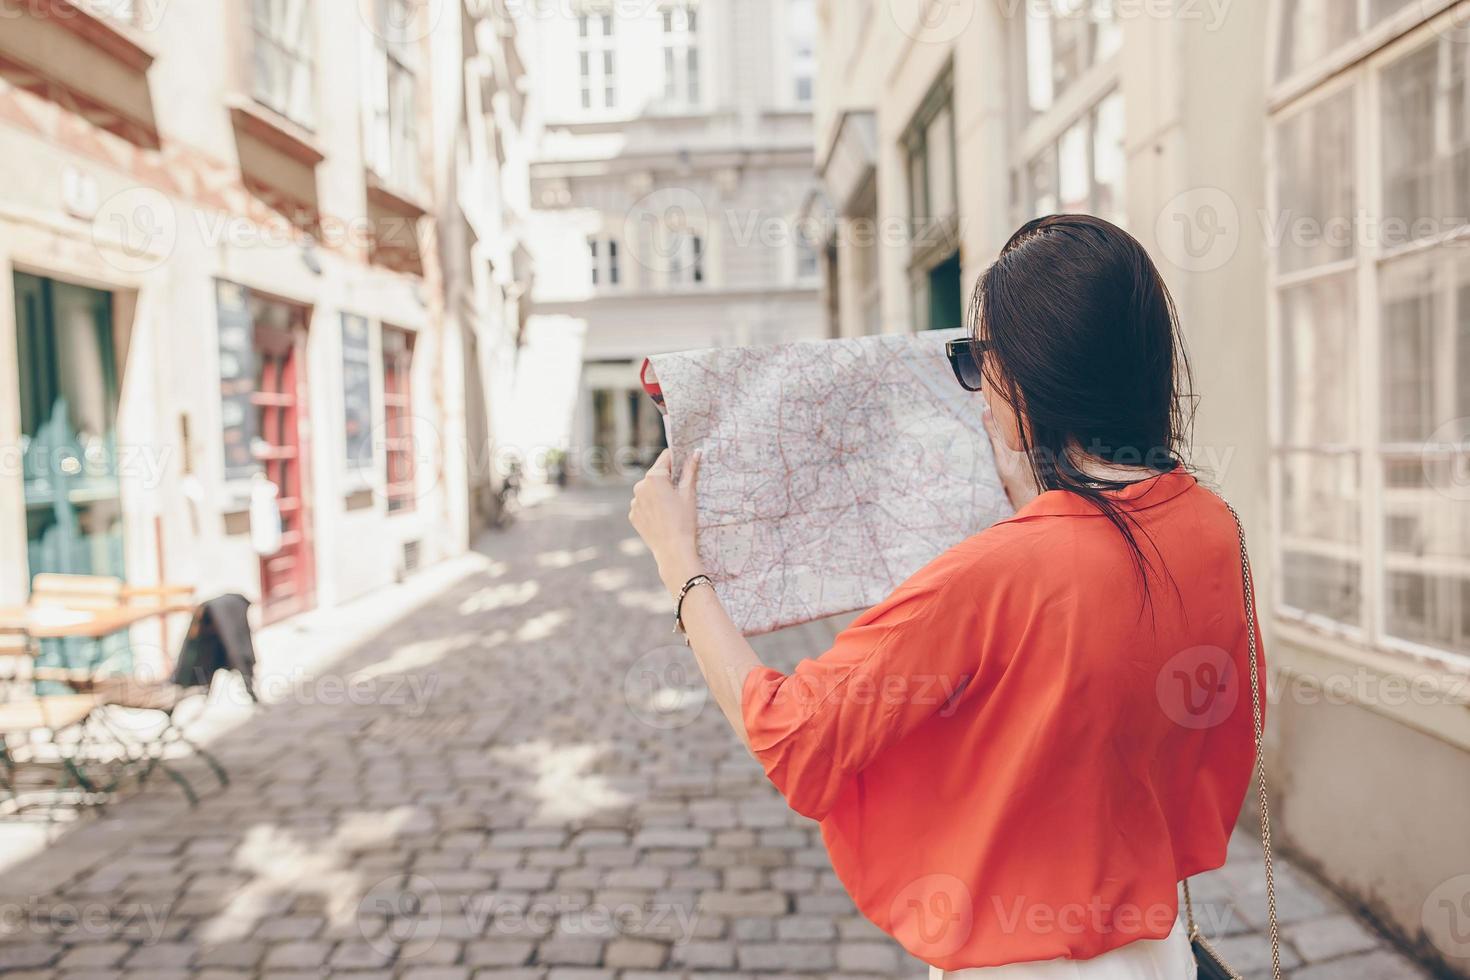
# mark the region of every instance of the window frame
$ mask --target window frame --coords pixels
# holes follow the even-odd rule
[[[623,287],[621,260],[621,250],[618,238],[605,234],[591,234],[586,237],[591,274],[589,279],[593,292],[604,292],[615,291]]]
[[[1008,167],[1012,191],[1010,205],[1012,224],[1017,226],[1036,216],[1032,214],[1029,175],[1031,166],[1049,151],[1054,155],[1056,171],[1060,170],[1060,143],[1064,136],[1079,123],[1086,122],[1090,209],[1096,205],[1095,140],[1098,109],[1110,98],[1123,92],[1121,46],[1093,62],[1043,110],[1032,111],[1029,100],[1029,62],[1027,44],[1028,6],[1022,5],[1010,25],[1008,47],[1012,68],[1009,101],[1011,135]],[[1126,170],[1122,198],[1115,203],[1115,216],[1127,215]],[[1059,181],[1054,181],[1053,192],[1060,196]],[[1125,133],[1127,107],[1125,102]]]
[[[413,35],[393,41],[389,39],[389,27],[382,19],[389,6],[395,4],[411,4],[413,0],[374,0],[373,13],[380,23],[368,27],[371,75],[365,82],[374,88],[373,98],[364,100],[365,124],[369,130],[364,139],[367,167],[389,186],[411,192],[420,191],[423,170],[420,165],[418,120],[420,71],[422,67],[416,48],[419,42]],[[406,113],[399,112],[398,97],[404,87],[411,94],[414,109]],[[377,141],[386,138],[380,149]]]
[[[1278,79],[1274,76],[1282,42],[1281,21],[1283,0],[1271,0],[1268,12],[1266,69],[1267,74],[1268,112],[1275,113],[1341,74],[1356,69],[1363,62],[1378,55],[1397,41],[1415,33],[1457,5],[1462,0],[1419,0],[1360,30],[1350,39]],[[1353,0],[1359,7],[1360,16],[1367,22],[1366,11],[1371,0]]]
[[[387,323],[379,323],[379,343],[382,375],[381,398],[383,408],[384,456],[384,497],[386,510],[389,515],[409,514],[417,510],[417,461],[414,455],[415,445],[412,377],[417,339],[417,331]],[[402,337],[402,348],[390,351],[389,337]],[[397,483],[393,481],[397,467],[406,472],[406,479]]]
[[[578,111],[585,113],[605,113],[617,110],[617,81],[616,16],[612,6],[585,5],[574,10],[573,19],[575,24],[578,90]],[[596,34],[591,29],[593,20],[599,24]]]
[[[783,18],[780,27],[780,44],[787,52],[780,81],[781,91],[776,102],[798,110],[811,110],[815,105],[815,92],[819,73],[816,54],[817,37],[821,29],[815,0],[783,0],[782,7]],[[802,37],[795,22],[798,2],[810,7],[813,31],[809,37]],[[805,81],[807,91],[804,99],[800,91]],[[804,40],[808,49],[802,51]]]
[[[678,0],[661,4],[658,8],[660,19],[660,43],[664,87],[660,98],[667,107],[689,111],[699,110],[703,103],[704,90],[701,33],[704,21],[698,0]],[[677,17],[684,16],[684,27],[677,27]],[[672,28],[665,28],[666,19],[675,22]],[[690,68],[691,54],[694,67]],[[674,74],[668,74],[671,66]],[[692,19],[694,27],[689,26]]]
[[[316,19],[317,7],[311,0],[297,0],[304,5],[303,22],[308,28],[306,38],[295,37],[281,25],[273,23],[263,24],[257,15],[258,5],[253,2],[248,6],[249,32],[250,97],[253,101],[307,131],[315,132],[320,116],[320,79],[318,69],[318,33]],[[276,57],[284,59],[293,70],[305,70],[308,85],[306,117],[295,115],[288,104],[279,103],[263,90],[261,74],[257,69],[262,44],[268,46]],[[135,21],[139,13],[135,6],[133,16]],[[284,102],[290,102],[289,93]]]
[[[1375,222],[1383,217],[1382,82],[1384,71],[1427,44],[1444,43],[1439,30],[1451,15],[1450,4],[1404,31],[1396,14],[1342,49],[1358,53],[1354,61],[1342,69],[1313,76],[1319,65],[1295,73],[1271,87],[1266,120],[1266,214],[1283,215],[1278,185],[1281,157],[1277,128],[1346,92],[1351,92],[1354,133],[1354,255],[1283,273],[1279,249],[1268,249],[1267,285],[1268,450],[1268,480],[1272,525],[1277,531],[1271,537],[1271,614],[1274,619],[1362,649],[1396,655],[1459,673],[1470,671],[1470,655],[1389,634],[1389,578],[1384,526],[1386,521],[1384,463],[1391,456],[1382,440],[1382,274],[1389,264],[1470,238],[1470,223],[1449,234],[1386,248],[1381,235],[1365,233],[1357,227],[1358,215]],[[1284,327],[1282,296],[1287,289],[1344,275],[1352,275],[1357,336],[1356,366],[1357,434],[1348,452],[1358,456],[1359,511],[1358,516],[1359,622],[1356,626],[1289,605],[1286,600],[1283,455],[1309,447],[1284,445],[1286,406],[1282,393]],[[1279,0],[1272,7],[1271,56],[1266,70],[1273,71],[1281,6]],[[1336,64],[1342,54],[1324,55],[1323,65]],[[1302,87],[1301,78],[1314,77],[1316,83]],[[1361,49],[1372,40],[1377,44],[1370,52]],[[1469,10],[1470,0],[1458,0]]]

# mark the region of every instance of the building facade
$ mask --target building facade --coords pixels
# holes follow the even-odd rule
[[[629,473],[647,464],[664,443],[663,425],[637,380],[644,356],[698,346],[781,342],[822,335],[817,257],[799,221],[812,180],[811,108],[814,85],[814,10],[810,0],[710,0],[664,3],[546,3],[523,4],[522,24],[533,53],[538,137],[531,188],[538,270],[529,343],[576,365],[577,375],[548,381],[547,389],[573,394],[570,417],[543,398],[548,413],[529,445],[571,450],[572,468],[587,474]]]
[[[485,509],[495,414],[488,395],[518,332],[529,267],[501,186],[515,184],[521,71],[512,21],[491,11],[405,0],[188,4],[6,0],[0,4],[0,282],[0,443],[11,448],[0,484],[0,598],[24,602],[31,576],[44,571],[119,575],[139,585],[164,580],[248,595],[265,622],[363,593],[465,547]]]
[[[1470,970],[1470,577],[1470,422],[1470,302],[1464,244],[1470,240],[1470,130],[1466,126],[1470,4],[1437,0],[1113,3],[910,0],[823,0],[819,5],[816,153],[828,234],[820,251],[833,328],[843,335],[957,325],[976,277],[1023,220],[1054,211],[1091,211],[1124,225],[1155,255],[1179,305],[1199,393],[1193,463],[1245,515],[1273,677],[1267,757],[1276,808],[1275,840],[1417,953],[1457,976]]]

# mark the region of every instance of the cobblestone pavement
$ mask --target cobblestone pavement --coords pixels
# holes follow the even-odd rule
[[[924,975],[925,969],[860,917],[831,872],[814,824],[791,813],[732,737],[669,629],[669,603],[625,521],[626,490],[579,491],[545,501],[485,545],[490,561],[225,732],[213,743],[234,780],[191,810],[165,780],[67,830],[45,853],[0,871],[0,971],[16,977],[402,977],[425,980],[488,976],[575,979],[650,975]],[[1295,980],[1384,980],[1421,975],[1302,876],[1278,863],[1288,965]],[[1228,957],[1257,977],[1266,962],[1258,848],[1238,834],[1229,866],[1198,881],[1194,890]],[[825,648],[831,627],[816,625],[759,640],[763,656],[784,668]],[[356,603],[348,615],[380,613],[387,596]]]

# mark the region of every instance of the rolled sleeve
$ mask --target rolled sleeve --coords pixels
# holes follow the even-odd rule
[[[803,660],[789,676],[769,668],[755,668],[746,677],[742,692],[742,714],[751,750],[794,811],[822,820],[834,806],[847,780],[861,772],[876,755],[967,691],[979,665],[980,649],[973,627],[976,605],[951,589],[955,560],[941,559],[917,574],[876,607],[869,609],[837,636],[831,649],[815,660]]]

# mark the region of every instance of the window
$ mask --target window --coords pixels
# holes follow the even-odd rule
[[[1423,28],[1301,96],[1271,118],[1273,211],[1283,238],[1273,253],[1273,351],[1276,379],[1273,431],[1274,498],[1280,525],[1277,604],[1284,615],[1321,623],[1378,645],[1470,655],[1470,353],[1470,138],[1467,46]],[[1301,30],[1311,9],[1321,18],[1338,5],[1283,3],[1291,29]],[[1376,2],[1361,5],[1364,17],[1385,16],[1402,4]],[[1300,68],[1300,44],[1290,56]]]
[[[960,275],[956,155],[952,101],[952,74],[947,70],[922,103],[903,139],[908,156],[909,194],[913,236],[910,249],[910,282],[914,329],[941,329],[960,326],[962,319],[959,313]]]
[[[819,276],[820,268],[820,258],[816,245],[808,240],[803,236],[796,243],[796,252],[795,275],[798,282],[805,282],[813,280]]]
[[[813,0],[787,0],[788,37],[791,47],[791,91],[789,97],[797,106],[808,106],[813,101],[816,70],[815,41],[817,31],[815,8]]]
[[[700,80],[697,8],[689,3],[662,8],[664,92],[664,101],[672,105],[695,107],[700,103]]]
[[[578,30],[579,44],[578,55],[581,107],[585,109],[610,109],[616,107],[616,87],[615,54],[613,43],[613,16],[611,11],[595,12],[589,11],[578,14]]]
[[[315,121],[315,5],[307,0],[252,0],[252,96],[260,103],[303,127],[312,128]]]
[[[704,241],[701,235],[678,232],[675,238],[670,242],[669,284],[674,286],[702,284],[705,280],[705,266]]]
[[[1124,225],[1124,187],[1125,173],[1123,100],[1121,94],[1114,92],[1065,128],[1056,139],[1025,163],[1025,219],[1051,213],[1092,213],[1120,225]]]
[[[1019,22],[1026,82],[1025,105],[1028,116],[1045,113],[1095,66],[1107,60],[1117,49],[1121,40],[1121,28],[1115,17],[1113,0],[1042,0],[1021,5]]]
[[[908,156],[910,212],[916,227],[953,217],[958,212],[954,136],[950,80],[947,75],[928,97],[910,125],[904,140]]]
[[[1365,32],[1412,4],[1416,0],[1278,0],[1277,49],[1275,55],[1275,78],[1280,81],[1336,52]]]
[[[415,510],[416,500],[415,485],[414,422],[411,397],[411,376],[414,336],[410,331],[384,325],[381,331],[383,366],[384,439],[386,462],[386,478],[385,493],[389,513]]]
[[[594,288],[616,287],[620,282],[619,252],[617,239],[603,237],[588,237],[591,283]]]
[[[418,42],[414,29],[415,0],[373,0],[376,24],[369,32],[368,61],[364,99],[366,165],[383,181],[397,188],[417,190],[419,182],[418,150],[416,125],[417,103]]]

